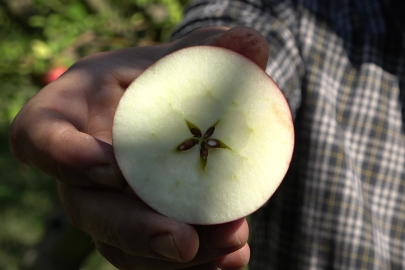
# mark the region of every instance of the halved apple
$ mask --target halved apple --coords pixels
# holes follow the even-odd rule
[[[138,196],[152,208],[164,215],[189,224],[217,224],[232,221],[250,214],[262,206],[273,194],[283,179],[290,163],[294,145],[294,131],[290,109],[282,93],[272,79],[252,61],[232,51],[222,48],[210,46],[196,46],[177,51],[163,58],[147,69],[128,87],[119,104],[115,115],[113,129],[113,145],[117,162],[126,180]]]

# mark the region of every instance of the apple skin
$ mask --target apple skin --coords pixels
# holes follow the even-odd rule
[[[44,84],[46,85],[54,81],[58,78],[65,72],[67,71],[67,68],[63,66],[60,66],[52,68],[44,75],[43,80]]]
[[[257,67],[256,73],[261,73],[261,76],[266,77],[278,90],[278,102],[283,109],[280,118],[287,123],[288,135],[288,141],[286,148],[286,154],[283,156],[281,164],[283,164],[282,167],[286,168],[282,173],[282,177],[278,174],[279,180],[274,181],[278,183],[276,183],[275,188],[277,188],[281,182],[290,164],[292,157],[294,146],[294,129],[292,117],[287,100],[272,78],[262,69],[260,68],[249,59],[244,56],[224,48],[218,47],[213,47],[216,50],[221,50],[225,53],[237,54],[238,56],[243,58],[252,63]],[[251,214],[264,205],[273,194],[274,190],[268,196],[268,197],[259,204],[253,209],[248,210],[250,211],[245,211],[243,215],[235,216],[233,218],[216,222],[214,222],[211,220],[206,222],[201,220],[194,222],[189,220],[179,219],[175,216],[171,216],[169,212],[163,212],[159,209],[148,203],[148,199],[138,194],[136,189],[132,186],[131,180],[127,179],[125,174],[119,162],[117,163],[122,172],[126,180],[133,191],[138,197],[150,207],[160,213],[167,216],[189,224],[196,225],[210,225],[221,224],[233,221],[243,217]],[[213,46],[209,46],[204,45],[200,46],[195,46],[191,48],[201,47],[199,48],[209,47]],[[115,137],[113,131],[113,147],[115,144]],[[145,72],[154,67],[156,63],[155,64],[148,68]],[[127,96],[128,91],[126,91],[123,97]],[[164,58],[176,53],[175,51]],[[117,154],[115,151],[116,158],[118,161]],[[190,48],[186,48],[181,50],[187,50]],[[136,83],[137,79],[132,83],[132,84]],[[157,62],[158,63],[162,60],[160,60]]]

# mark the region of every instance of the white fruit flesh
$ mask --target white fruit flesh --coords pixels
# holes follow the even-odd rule
[[[117,161],[124,176],[137,195],[155,210],[169,217],[191,224],[218,224],[238,219],[255,211],[269,199],[281,182],[288,168],[292,154],[294,141],[293,126],[288,104],[281,92],[271,78],[252,62],[239,54],[221,48],[206,46],[200,46],[180,50],[160,60],[144,72],[129,86],[121,100],[116,112],[113,129],[113,145]],[[198,127],[203,134],[216,123],[215,131],[210,138],[217,139],[226,144],[229,148],[209,148],[206,166],[202,167],[199,144],[186,151],[175,150],[181,143],[193,137],[187,124],[186,120]]]

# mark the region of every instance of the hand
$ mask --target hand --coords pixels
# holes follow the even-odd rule
[[[114,113],[118,103],[126,88],[140,73],[163,56],[181,48],[202,44],[225,47],[241,53],[255,62],[264,69],[268,59],[268,46],[266,40],[255,30],[243,27],[228,30],[224,28],[207,28],[198,30],[175,42],[157,46],[132,48],[97,54],[80,60],[58,79],[44,88],[24,106],[13,122],[10,137],[11,152],[23,162],[33,165],[57,179],[63,205],[70,220],[75,226],[90,234],[93,238],[97,248],[112,264],[121,269],[218,269],[243,269],[249,261],[250,252],[247,244],[248,226],[245,218],[230,223],[212,226],[193,226],[176,221],[156,213],[141,201],[127,186],[116,164],[113,151],[111,133]]]

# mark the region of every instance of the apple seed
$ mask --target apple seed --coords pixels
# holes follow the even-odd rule
[[[202,135],[200,130],[196,128],[190,128],[190,132],[195,136],[193,137],[201,138]]]
[[[183,151],[187,150],[191,148],[197,144],[198,144],[198,140],[192,139],[188,139],[190,140],[187,140],[181,144],[177,147],[177,151]]]
[[[207,150],[205,142],[202,142],[201,144],[200,155],[203,160],[203,161],[207,161],[206,160],[208,156],[208,148]]]
[[[221,145],[221,144],[218,140],[212,139],[211,139],[207,141],[208,146],[215,148],[219,148]]]
[[[207,138],[212,136],[214,131],[215,131],[215,126],[212,126],[212,127],[208,129],[204,135],[204,138]]]

